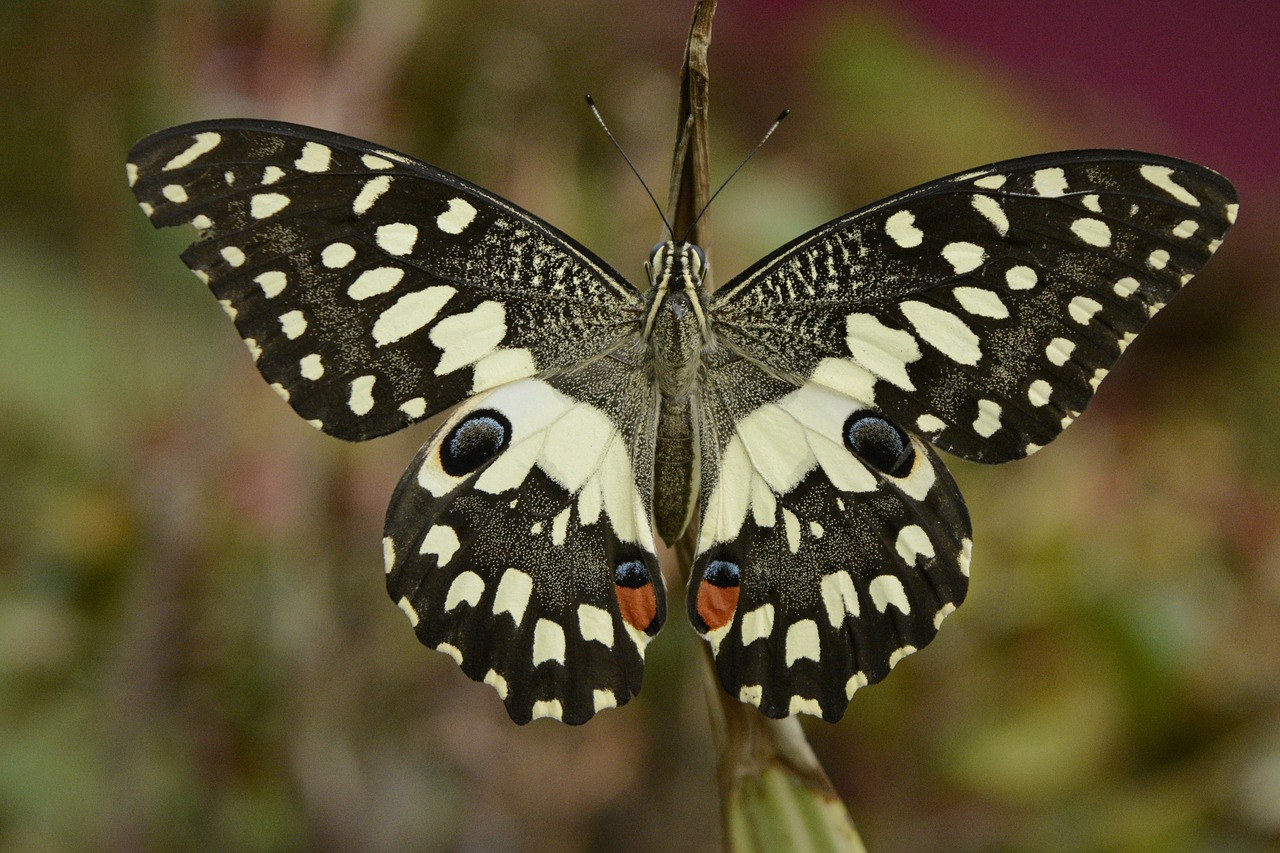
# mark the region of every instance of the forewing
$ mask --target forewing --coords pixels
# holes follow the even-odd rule
[[[824,225],[761,261],[717,293],[710,308],[719,340],[800,384],[807,379],[872,403],[940,448],[970,460],[996,463],[1025,456],[1052,440],[1083,410],[1108,370],[1146,322],[1208,261],[1237,215],[1236,191],[1221,175],[1191,163],[1136,152],[1083,150],[1008,161],[924,185]]]
[[[803,712],[838,721],[857,687],[879,681],[903,657],[925,646],[966,594],[971,543],[969,520],[961,496],[945,467],[927,444],[892,424],[875,407],[811,382],[798,388],[741,359],[712,370],[703,395],[703,500],[700,532],[687,603],[692,624],[712,646],[720,678],[729,693],[774,718]],[[864,439],[855,450],[847,436]]]
[[[388,510],[385,538],[389,593],[407,613],[421,642],[451,655],[470,678],[494,686],[517,724],[542,716],[580,724],[602,709],[624,704],[640,687],[645,646],[665,620],[665,595],[654,549],[650,499],[653,441],[654,402],[648,387],[634,381],[634,366],[607,358],[574,372],[551,378],[521,380],[482,394],[462,405],[425,445],[401,481]]]
[[[266,381],[305,419],[329,434],[354,441],[381,435],[431,415],[489,387],[571,365],[611,348],[634,327],[641,309],[638,294],[595,256],[538,218],[461,179],[409,157],[357,139],[295,125],[246,120],[224,120],[174,127],[141,140],[128,155],[128,178],[142,208],[155,226],[195,224],[200,236],[182,258],[209,287],[232,318]]]

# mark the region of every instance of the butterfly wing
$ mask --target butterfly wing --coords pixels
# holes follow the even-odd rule
[[[1084,150],[1013,160],[932,182],[826,224],[766,258],[715,294],[712,310],[719,339],[799,382],[812,381],[860,396],[943,450],[977,462],[1001,462],[1023,457],[1051,441],[1084,409],[1103,377],[1147,321],[1209,260],[1236,216],[1235,189],[1217,173],[1191,163],[1134,152]]]
[[[665,600],[651,532],[652,390],[635,379],[640,296],[595,256],[532,215],[448,173],[371,143],[304,127],[234,119],[176,127],[140,141],[129,155],[127,175],[143,210],[157,227],[192,223],[201,236],[182,256],[230,314],[264,378],[301,416],[330,434],[350,440],[373,438],[463,402],[424,447],[402,479],[388,510],[384,542],[388,588],[425,644],[450,654],[470,677],[496,687],[517,723],[548,715],[576,724],[629,699],[640,687],[644,646],[664,621]]]
[[[838,720],[856,687],[880,679],[901,657],[924,646],[966,593],[971,545],[967,513],[953,481],[925,441],[971,461],[998,462],[1021,458],[1052,440],[1079,414],[1119,355],[1147,321],[1208,261],[1237,214],[1234,188],[1216,173],[1182,161],[1129,152],[1096,151],[1056,154],[1004,162],[928,184],[826,224],[761,261],[715,294],[709,312],[723,354],[709,372],[704,409],[702,523],[688,601],[691,620],[715,650],[720,676],[728,691],[774,717],[803,712]]]
[[[869,404],[810,381],[798,388],[748,360],[736,359],[710,371],[703,395],[703,513],[687,602],[691,621],[713,648],[719,675],[728,692],[774,718],[802,712],[837,721],[858,687],[881,680],[900,659],[927,644],[967,592],[970,526],[963,501],[947,470],[928,445],[895,425]]]
[[[545,716],[581,724],[601,709],[624,704],[640,688],[644,648],[665,620],[665,596],[652,538],[651,490],[654,408],[652,389],[634,381],[634,365],[608,357],[550,379],[524,379],[479,395],[461,406],[425,445],[395,491],[387,516],[385,546],[389,591],[408,615],[422,643],[450,654],[471,678],[494,686],[517,724]]]
[[[642,306],[635,290],[595,256],[538,218],[455,176],[371,143],[301,126],[249,120],[218,120],[171,128],[141,140],[128,155],[128,178],[143,210],[157,227],[192,223],[201,237],[183,253],[184,262],[208,285],[231,316],[264,378],[303,418],[329,434],[354,441],[385,434],[446,409],[473,394],[524,377],[545,374],[600,354],[632,331]]]

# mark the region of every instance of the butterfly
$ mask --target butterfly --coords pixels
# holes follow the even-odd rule
[[[966,505],[936,450],[986,464],[1024,458],[1049,442],[1077,417],[1138,330],[1211,258],[1237,214],[1237,195],[1224,177],[1189,162],[1129,151],[1071,151],[1000,162],[925,184],[824,224],[763,258],[713,294],[703,286],[709,265],[702,248],[675,240],[652,248],[643,292],[567,235],[496,195],[411,157],[359,139],[286,123],[219,119],[175,127],[140,140],[128,156],[126,178],[155,227],[192,224],[199,236],[181,258],[220,300],[269,386],[315,429],[353,442],[387,434],[452,408],[393,491],[383,538],[387,588],[424,644],[450,655],[470,678],[493,686],[517,724],[546,716],[577,725],[639,691],[646,646],[666,620],[666,600],[655,535],[672,544],[692,527],[697,543],[686,600],[689,620],[710,645],[724,689],[773,718],[802,713],[838,721],[857,688],[883,679],[899,660],[927,645],[967,593],[972,545]]]

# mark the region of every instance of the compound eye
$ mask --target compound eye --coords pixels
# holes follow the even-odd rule
[[[703,275],[707,267],[707,259],[704,251],[698,246],[694,244],[690,244],[690,258],[691,272],[700,279]]]
[[[668,244],[664,242],[659,242],[654,245],[650,251],[647,263],[652,269],[661,269],[663,256]]]

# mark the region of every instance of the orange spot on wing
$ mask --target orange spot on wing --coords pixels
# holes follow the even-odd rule
[[[614,586],[622,618],[636,630],[645,631],[650,627],[657,613],[657,602],[653,585],[650,583],[634,588]]]
[[[697,604],[697,613],[709,630],[716,630],[731,621],[738,605],[740,589],[738,585],[721,587],[704,580],[699,586]]]

